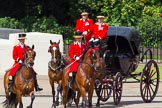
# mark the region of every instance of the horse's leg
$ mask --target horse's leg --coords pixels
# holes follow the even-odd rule
[[[62,90],[63,96],[63,100],[64,108],[66,108],[67,100],[69,88],[66,86],[64,87],[63,88],[63,92]]]
[[[62,85],[60,83],[61,87],[60,92],[60,98],[59,96],[60,100],[60,104],[63,104],[62,100],[63,102],[62,90]]]
[[[69,108],[72,104],[72,103],[75,98],[76,92],[71,89],[70,88],[68,94],[70,94],[68,97],[68,106]]]
[[[102,85],[99,85],[98,89],[96,88],[97,91],[96,94],[98,94],[98,96],[101,91]],[[97,101],[96,106],[99,107],[100,105],[100,99],[99,95]]]
[[[53,103],[51,108],[54,107],[55,108],[56,107],[55,102],[55,93],[54,84],[54,80],[52,79],[49,80],[51,86],[53,99]]]
[[[98,108],[100,105],[100,97],[98,97],[96,105]]]
[[[7,103],[6,107],[9,108],[10,108],[9,97],[9,93],[8,92],[4,92],[6,93],[6,103]]]
[[[86,99],[87,101],[86,96],[86,91],[83,86],[82,88],[81,86],[80,91],[82,98],[82,108],[86,108],[86,104],[87,102]]]
[[[32,93],[31,98],[31,102],[29,106],[26,107],[28,108],[32,108],[35,97],[34,93]]]
[[[92,82],[91,84],[93,85],[89,87],[88,94],[88,100],[89,106],[88,104],[89,108],[93,107],[92,106],[92,100],[93,94],[94,88],[93,90],[94,86],[93,87],[94,83]]]
[[[75,94],[77,94],[77,98],[74,99],[76,106],[78,108],[78,106],[80,99],[81,95],[80,91],[76,91],[78,92]]]
[[[59,99],[61,103],[62,99],[62,92],[61,94],[62,90],[61,84],[58,84],[57,91],[56,100],[56,104],[58,107],[59,103]],[[59,95],[60,93],[60,97]]]
[[[18,101],[19,105],[19,108],[23,108],[22,97],[22,95],[20,91],[17,91],[16,101],[15,106],[17,106],[16,104]],[[16,108],[17,107],[15,107],[15,108]]]

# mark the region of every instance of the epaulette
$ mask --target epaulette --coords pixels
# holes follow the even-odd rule
[[[20,46],[19,42],[18,44],[14,45],[16,46]]]
[[[99,22],[95,23],[97,25],[100,23],[97,23]]]
[[[102,23],[102,25],[106,25],[108,23]],[[98,21],[97,23],[94,24],[99,25]]]
[[[90,20],[90,18],[85,19],[88,20]],[[83,20],[81,17],[80,20]]]

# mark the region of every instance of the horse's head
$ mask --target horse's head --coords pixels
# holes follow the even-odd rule
[[[102,57],[100,53],[100,49],[95,47],[96,48],[90,48],[87,53],[88,55],[88,57],[93,65],[94,69],[97,71],[99,71],[104,68],[104,63]]]
[[[51,53],[51,61],[55,63],[59,63],[61,60],[61,53],[59,47],[60,40],[57,42],[52,42],[52,40],[50,40],[50,46],[48,50],[49,53]]]
[[[36,52],[34,50],[34,45],[32,45],[32,48],[28,46],[26,46],[25,60],[24,61],[25,65],[29,66],[33,66],[34,65],[35,55],[36,57]]]

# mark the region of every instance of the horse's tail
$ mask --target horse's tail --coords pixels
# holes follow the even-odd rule
[[[7,97],[5,101],[3,102],[3,106],[4,108],[8,108],[8,105],[12,107],[13,105],[15,108],[16,100],[16,94],[12,93],[8,96],[10,97]]]

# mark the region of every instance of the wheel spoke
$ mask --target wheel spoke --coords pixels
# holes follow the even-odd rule
[[[152,71],[152,73],[150,75],[151,79],[157,72],[156,71]]]
[[[150,88],[153,93],[154,91],[154,90],[150,84]]]
[[[159,69],[157,63],[153,60],[149,60],[151,61],[148,61],[144,68],[142,73],[141,74],[141,78],[140,85],[141,95],[144,102],[151,102],[154,98],[157,93],[157,91],[159,84]]]
[[[148,94],[151,99],[151,96],[152,92],[150,91],[150,87],[148,85]]]
[[[143,95],[145,98],[146,92],[146,85],[144,85],[142,92],[143,90]]]
[[[156,81],[155,85],[153,81],[151,81],[150,85],[152,85],[156,87],[157,83]]]
[[[147,89],[147,99],[148,101],[149,93],[149,92],[148,85],[146,91]]]
[[[121,73],[118,72],[115,77],[114,83],[113,94],[114,102],[116,105],[120,103],[122,92],[122,80]]]
[[[158,80],[158,78],[153,78],[152,80],[151,78],[151,83],[152,83]]]

